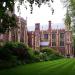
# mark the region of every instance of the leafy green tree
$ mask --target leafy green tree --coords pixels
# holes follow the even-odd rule
[[[67,9],[69,10],[67,11],[66,12],[66,13],[69,17],[69,21],[71,17],[71,21],[74,17],[75,19],[75,0],[60,0],[63,2],[63,6]],[[75,22],[73,21],[72,21],[73,23]]]
[[[65,25],[68,30],[72,29],[71,28],[71,17],[68,11],[68,8],[66,13],[65,20]]]
[[[61,0],[61,2],[63,2],[64,7],[68,8],[72,15],[75,16],[75,10],[74,12],[75,8],[75,0]]]
[[[66,8],[68,9],[66,13],[65,21],[65,25],[69,27],[68,30],[70,30],[71,26],[71,22],[73,24],[72,26],[72,30],[73,34],[72,32],[73,36],[72,34],[73,39],[72,37],[73,43],[72,41],[73,45],[74,53],[75,55],[75,0],[62,0]]]

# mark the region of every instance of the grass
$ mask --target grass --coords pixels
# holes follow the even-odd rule
[[[0,75],[75,75],[75,59],[71,59],[67,58],[69,59],[63,59],[51,61],[42,62],[29,64],[21,66],[20,66],[13,68],[4,70],[0,70]]]

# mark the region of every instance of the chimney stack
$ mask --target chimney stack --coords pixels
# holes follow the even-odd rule
[[[49,28],[47,29],[51,29],[51,21],[47,21],[49,22]]]
[[[36,23],[35,26],[35,30],[40,30],[40,23]]]

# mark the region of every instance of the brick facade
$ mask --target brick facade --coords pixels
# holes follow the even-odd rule
[[[40,30],[40,23],[36,23],[35,26],[35,31],[31,32],[33,31],[27,33],[29,34],[28,37],[29,37],[28,42],[30,43],[28,43],[30,47],[31,47],[36,50],[42,50],[40,49],[47,47],[52,48],[56,50],[58,51],[56,52],[60,52],[58,53],[65,55],[63,56],[68,56],[66,55],[72,56],[73,55],[72,46],[72,32],[70,31],[68,31],[64,29],[52,29],[51,26],[51,21],[49,21],[49,25],[48,30]],[[33,36],[35,37],[32,37]]]
[[[0,34],[0,44],[4,43],[2,42],[13,41],[22,42],[29,46],[30,47],[34,49],[32,50],[39,50],[39,51],[43,48],[47,47],[55,49],[55,50],[61,54],[63,54],[65,56],[73,56],[72,43],[72,32],[68,30],[62,29],[52,29],[51,25],[51,21],[47,22],[49,23],[49,26],[47,30],[40,30],[40,23],[36,23],[35,26],[35,31],[27,31],[27,20],[24,20],[24,19],[20,17],[16,17],[17,22],[16,22],[18,26],[18,28],[15,28],[10,31],[5,33],[6,34]]]
[[[11,31],[7,32],[4,34],[0,34],[0,42],[3,43],[8,41],[21,42],[26,43],[24,44],[28,45],[28,41],[27,28],[27,21],[25,20],[21,17],[16,17],[16,21],[18,22],[16,22],[18,27],[16,28],[11,29]],[[20,23],[19,21],[20,19]]]

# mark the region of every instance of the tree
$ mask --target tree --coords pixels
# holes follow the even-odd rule
[[[65,25],[69,31],[71,28],[71,16],[69,15],[68,8],[66,13],[65,20]]]
[[[75,56],[75,37],[73,37],[73,42],[74,54]]]
[[[16,26],[16,24],[15,17],[13,12],[14,2],[13,0],[0,0],[0,33],[4,33],[5,32],[11,28]]]
[[[68,10],[69,14],[72,18],[75,17],[75,0],[60,0],[63,2],[64,8],[65,6]],[[74,21],[73,20],[73,22],[74,22]]]
[[[46,5],[47,1],[48,3],[49,8],[50,6],[51,1],[53,4],[53,0],[0,0],[0,33],[3,33],[7,31],[12,28],[17,26],[16,23],[16,21],[14,13],[14,6],[16,1],[18,1],[20,5],[25,4],[23,3],[29,2],[31,10],[31,14],[33,10],[33,5],[35,2],[36,6],[37,4],[39,8],[44,2]],[[52,15],[54,11],[52,8]],[[49,2],[50,2],[50,3],[49,4]],[[27,9],[27,8],[26,7],[26,9]]]
[[[68,11],[66,12],[65,23],[66,26],[69,26],[69,29],[70,31],[71,23],[73,23],[72,28],[72,30],[73,34],[72,32],[72,37],[73,43],[72,41],[73,45],[74,53],[75,56],[75,0],[62,0],[64,1],[64,5],[65,5],[67,9],[68,7]]]
[[[64,7],[65,7],[69,9],[69,13],[70,11],[72,15],[75,16],[75,10],[74,12],[75,8],[75,0],[61,0],[62,3],[63,1]]]
[[[72,14],[72,16],[75,16],[75,0],[70,0],[70,7]]]

